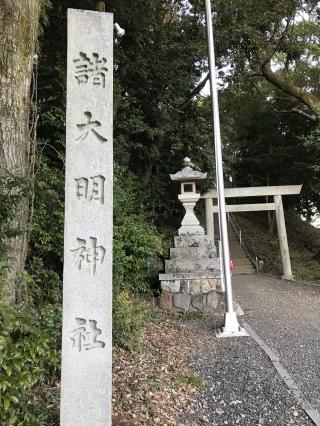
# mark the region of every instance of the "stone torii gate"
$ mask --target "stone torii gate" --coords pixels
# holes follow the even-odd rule
[[[226,205],[226,212],[264,211],[270,211],[274,210],[276,213],[277,226],[279,239],[283,270],[282,278],[292,280],[293,278],[286,229],[284,213],[282,200],[282,196],[300,194],[302,185],[286,185],[282,186],[251,187],[231,188],[225,188],[225,198],[254,197],[272,196],[275,202],[271,203],[247,204]],[[217,199],[217,190],[209,190],[200,197],[205,200],[206,224],[207,235],[214,244],[214,223],[213,214],[218,212],[218,206],[213,206],[213,199]]]

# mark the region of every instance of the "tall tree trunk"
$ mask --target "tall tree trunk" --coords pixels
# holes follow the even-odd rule
[[[33,61],[38,33],[39,19],[41,11],[41,0],[0,0],[0,130],[0,170],[4,175],[8,170],[22,177],[29,177],[31,169],[31,158],[32,146],[29,122],[31,102],[30,97],[30,90],[33,68]],[[4,295],[8,303],[15,303],[15,282],[24,269],[27,251],[27,235],[25,231],[21,236],[11,239],[8,243],[10,251],[11,259],[4,291]],[[14,226],[27,230],[29,215],[29,203],[27,199],[22,201]]]

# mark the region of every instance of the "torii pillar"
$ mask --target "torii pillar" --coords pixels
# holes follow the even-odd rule
[[[293,280],[294,278],[292,272],[290,256],[286,229],[284,212],[282,200],[282,195],[274,195],[275,208],[277,224],[278,233],[280,248],[282,262],[283,272],[282,279]]]
[[[292,272],[288,243],[283,205],[282,200],[282,196],[297,195],[301,192],[302,185],[285,185],[281,186],[251,187],[230,188],[226,188],[225,193],[226,198],[257,197],[267,196],[274,198],[274,203],[246,204],[226,205],[226,212],[234,212],[234,213],[250,211],[275,211],[276,215],[279,241],[281,257],[282,261],[283,279],[292,280],[294,279]],[[205,200],[206,216],[206,231],[211,241],[214,241],[214,233],[213,214],[218,212],[217,206],[213,206],[213,198],[217,199],[217,190],[211,189],[200,197]]]

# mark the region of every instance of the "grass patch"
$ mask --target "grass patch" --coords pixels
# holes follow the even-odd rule
[[[204,387],[206,382],[199,376],[195,374],[191,373],[192,374],[180,374],[177,378],[179,382],[197,389],[200,389]]]
[[[203,312],[199,311],[187,311],[189,312],[182,313],[178,314],[184,319],[189,320],[198,320],[203,319]]]

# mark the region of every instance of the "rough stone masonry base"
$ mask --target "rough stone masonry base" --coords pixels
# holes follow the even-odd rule
[[[163,309],[172,311],[173,310],[179,312],[193,312],[200,311],[208,314],[215,313],[221,304],[223,299],[223,294],[219,285],[216,284],[216,279],[195,279],[191,280],[162,281],[162,292],[160,301]]]
[[[207,236],[203,235],[183,236],[175,237],[174,242],[175,248],[170,250],[171,260],[166,262],[166,273],[159,276],[162,292],[160,301],[162,308],[169,311],[182,312],[202,312],[206,314],[211,314],[224,310],[224,294],[221,287],[220,270],[220,264],[219,260],[216,256],[215,251]]]

